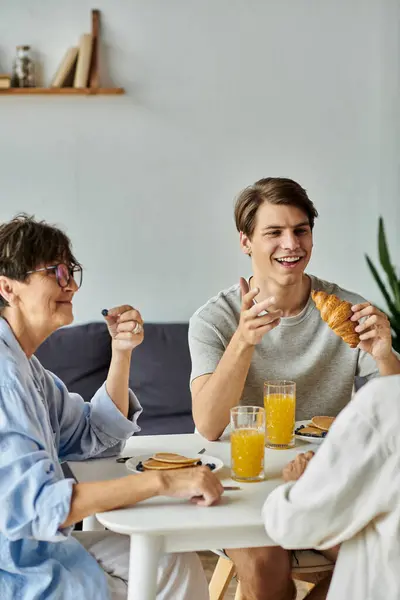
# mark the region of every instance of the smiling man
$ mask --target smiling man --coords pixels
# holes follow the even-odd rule
[[[350,402],[355,376],[370,377],[400,373],[400,362],[392,349],[390,323],[385,315],[358,295],[305,273],[312,252],[314,219],[319,215],[306,192],[296,181],[284,178],[264,178],[241,192],[235,205],[235,219],[243,252],[251,257],[253,275],[212,298],[194,314],[190,322],[189,339],[192,363],[191,385],[194,421],[199,432],[210,440],[218,439],[228,424],[232,407],[239,404],[263,405],[263,382],[267,379],[295,380],[297,387],[296,419],[308,419],[317,414],[335,416]],[[280,548],[227,550],[235,564],[246,600],[290,600],[294,592],[290,577],[290,556]],[[353,304],[353,321],[366,317],[357,327],[361,344],[353,350],[324,323],[309,293],[314,289],[333,294]]]

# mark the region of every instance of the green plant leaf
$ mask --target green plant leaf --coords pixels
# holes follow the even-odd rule
[[[400,283],[397,278],[396,273],[391,261],[386,238],[383,218],[379,217],[378,240],[378,246],[380,262],[387,276],[394,295],[394,303],[400,312]]]
[[[397,351],[400,355],[400,329],[398,328],[394,330],[394,335],[392,335],[392,345],[393,349]]]
[[[381,292],[384,297],[389,309],[391,314],[390,316],[393,323],[396,327],[400,329],[400,312],[397,308],[390,296],[387,290],[385,285],[381,279],[377,270],[368,255],[365,255],[367,263],[378,286]]]
[[[385,231],[383,218],[379,217],[378,242],[379,260],[387,276],[394,298],[394,300],[386,287],[373,263],[367,255],[365,255],[369,268],[384,298],[389,309],[389,313],[386,311],[381,311],[387,314],[389,319],[392,332],[392,346],[400,354],[400,280],[397,276],[396,271],[391,262]]]
[[[391,328],[395,334],[400,340],[400,328],[395,320],[389,314],[388,317],[390,322]],[[384,312],[386,311],[381,311]]]

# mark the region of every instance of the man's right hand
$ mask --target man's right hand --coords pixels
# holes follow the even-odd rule
[[[223,493],[223,487],[219,479],[212,473],[208,467],[201,466],[186,468],[168,471],[159,471],[160,479],[161,483],[160,488],[159,495],[163,495],[173,497],[190,499],[193,502],[202,506],[210,506],[217,503]]]
[[[244,278],[240,278],[240,283],[242,299],[242,304],[240,318],[237,333],[241,340],[250,346],[254,346],[260,343],[264,335],[279,325],[282,314],[282,310],[268,310],[275,304],[275,298],[271,297],[255,304],[254,301],[260,290],[257,288],[250,290],[247,282]],[[268,314],[260,316],[263,311],[268,311]]]

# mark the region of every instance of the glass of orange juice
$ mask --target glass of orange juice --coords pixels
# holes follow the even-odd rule
[[[266,418],[266,445],[271,448],[280,449],[286,449],[294,446],[295,409],[296,407],[296,385],[294,381],[280,380],[264,382],[264,403]]]
[[[237,406],[231,409],[231,478],[240,482],[252,482],[264,480],[264,461],[265,439],[265,412],[262,407],[254,406]]]

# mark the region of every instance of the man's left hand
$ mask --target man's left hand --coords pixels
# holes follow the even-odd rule
[[[282,471],[282,476],[285,482],[293,481],[297,481],[305,471],[307,467],[309,462],[314,456],[314,451],[309,451],[307,452],[298,454],[295,459],[290,462]]]
[[[352,306],[353,315],[351,318],[352,321],[359,321],[361,318],[365,318],[364,322],[359,324],[355,330],[359,334],[360,340],[358,348],[368,353],[377,361],[383,361],[389,358],[392,354],[392,340],[390,323],[387,315],[368,302]]]
[[[108,314],[105,318],[112,341],[112,349],[117,351],[130,352],[137,346],[141,344],[144,338],[143,321],[139,311],[128,305],[123,305],[108,310]]]

